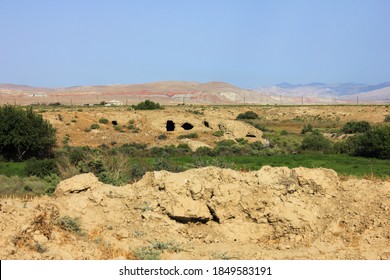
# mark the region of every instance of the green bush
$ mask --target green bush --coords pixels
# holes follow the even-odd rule
[[[202,147],[197,148],[194,154],[198,156],[215,156],[214,150],[209,147],[204,146]]]
[[[52,159],[38,160],[34,158],[30,158],[26,163],[25,171],[28,176],[36,176],[40,178],[44,178],[44,177],[57,172],[55,160]]]
[[[131,106],[136,110],[150,110],[163,109],[163,108],[160,104],[149,100],[145,100],[144,102],[141,102],[136,105]]]
[[[252,111],[248,111],[244,113],[240,113],[236,118],[238,120],[244,120],[253,119],[257,119],[259,118],[258,114]]]
[[[14,106],[5,105],[5,106],[0,107],[0,155],[3,155],[7,159],[12,159],[21,160],[32,157],[41,158],[49,156],[56,140],[55,130],[50,123],[42,118],[42,116],[33,112],[32,108],[24,109]]]
[[[384,122],[390,122],[390,115],[386,115],[384,119]]]
[[[80,226],[80,222],[78,218],[72,218],[68,216],[63,216],[65,217],[61,217],[58,221],[57,219],[56,224],[57,225],[64,230],[71,232],[78,233],[76,234],[81,234],[82,231]]]
[[[138,164],[133,164],[130,169],[130,180],[135,181],[139,180],[140,179],[144,176],[147,171],[147,168],[145,166]]]
[[[60,177],[56,174],[52,173],[42,178],[44,179],[46,183],[46,187],[45,192],[47,194],[53,194],[56,188],[60,181]]]
[[[167,138],[168,137],[164,134],[160,134],[157,139],[160,140],[166,140]]]
[[[256,141],[249,144],[249,146],[253,149],[251,150],[259,151],[264,149],[265,147],[265,146],[262,142],[258,141]]]
[[[192,152],[191,151],[191,149],[188,144],[184,143],[182,143],[178,145],[176,149],[177,149],[177,152],[176,153],[180,155],[188,153]]]
[[[363,134],[356,136],[356,141],[357,143],[355,148],[354,155],[358,156],[369,157],[373,157],[383,159],[390,159],[390,126],[383,126],[381,127],[374,128],[368,131]]]
[[[247,145],[248,144],[248,140],[244,138],[237,138],[235,139],[238,144],[241,145]]]
[[[222,137],[224,134],[224,132],[220,130],[213,132],[213,134],[211,135],[218,137]]]
[[[306,125],[305,125],[301,131],[301,134],[305,134],[309,132],[313,132],[313,126],[310,124]]]
[[[280,133],[281,136],[287,136],[288,134],[289,133],[285,130],[281,130]]]
[[[156,158],[153,165],[153,170],[157,171],[164,170],[171,172],[180,172],[184,171],[184,169],[183,167],[169,161],[164,158]]]
[[[90,127],[91,131],[93,129],[99,129],[100,126],[97,124],[95,123],[91,125]]]
[[[230,147],[236,144],[236,142],[235,141],[230,139],[228,139],[224,140],[215,142],[217,146],[226,146]]]
[[[318,151],[326,152],[330,152],[332,147],[332,142],[321,134],[317,132],[315,133],[307,134],[303,139],[301,147],[303,150]]]
[[[110,121],[106,118],[100,118],[99,121],[99,123],[104,124],[106,124]]]
[[[347,134],[362,133],[369,131],[371,128],[371,126],[369,122],[365,121],[352,121],[346,123],[341,130],[343,132]]]

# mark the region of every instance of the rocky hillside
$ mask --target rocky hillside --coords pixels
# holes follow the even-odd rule
[[[60,183],[54,196],[31,199],[4,199],[0,200],[1,259],[154,259],[158,258],[165,259],[390,259],[390,182],[351,179],[339,177],[333,170],[298,168],[293,169],[264,167],[259,171],[243,172],[210,167],[177,173],[171,173],[163,171],[147,173],[139,182],[121,187],[116,187],[99,182],[92,174],[79,175]]]

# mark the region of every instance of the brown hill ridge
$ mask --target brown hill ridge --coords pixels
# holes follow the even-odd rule
[[[285,88],[276,86],[263,88],[256,90],[243,89],[224,82],[210,82],[204,83],[180,81],[163,81],[140,84],[123,84],[111,85],[77,86],[62,88],[48,88],[9,84],[0,84],[0,104],[11,103],[22,105],[35,104],[46,104],[59,102],[68,105],[97,104],[103,101],[119,100],[124,104],[132,104],[148,99],[165,104],[179,104],[183,103],[192,104],[301,104],[356,104],[357,95],[360,99],[360,103],[388,103],[390,96],[389,87],[358,94],[338,97],[334,94],[330,94],[326,88],[320,88],[313,86],[304,86],[296,88]]]
[[[326,169],[288,168],[264,167],[258,171],[242,172],[211,167],[177,173],[170,173],[165,171],[149,172],[138,182],[120,188],[100,183],[92,174],[79,175],[59,183],[54,197],[44,197],[31,200],[11,199],[2,199],[0,203],[1,259],[99,259],[138,258],[189,259],[390,259],[390,223],[388,218],[390,214],[390,182],[340,178],[334,171]]]
[[[150,99],[161,102],[165,104],[175,104],[184,102],[189,103],[216,104],[226,104],[250,102],[254,103],[261,101],[262,95],[253,91],[241,89],[235,86],[222,82],[213,82],[205,83],[174,81],[166,81],[164,82],[158,82],[141,84],[125,85],[78,86],[66,88],[38,88],[6,84],[0,85],[0,91],[3,103],[14,101],[19,104],[42,103],[59,102],[65,104],[70,104],[99,103],[102,101],[108,101],[116,99],[129,104],[141,101],[141,100]]]

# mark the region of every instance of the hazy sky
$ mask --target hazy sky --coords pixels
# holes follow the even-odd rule
[[[105,0],[0,0],[0,83],[12,83],[52,87],[84,85],[139,83],[168,80],[179,80],[205,82],[210,81],[225,81],[241,87],[250,88],[284,82],[297,83],[320,82],[357,82],[374,84],[390,80],[390,1],[384,0],[284,0],[231,1],[225,0],[176,0]]]

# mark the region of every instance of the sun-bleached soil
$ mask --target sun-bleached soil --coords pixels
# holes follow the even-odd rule
[[[53,196],[30,199],[0,199],[1,259],[125,259],[148,258],[173,259],[384,259],[390,259],[390,182],[340,178],[333,170],[300,168],[291,169],[283,167],[274,168],[266,166],[257,171],[242,172],[212,167],[190,170],[180,173],[171,173],[164,171],[149,172],[138,182],[120,187],[102,184],[93,174],[82,174],[61,182]],[[79,223],[81,229],[62,223],[65,217]]]

